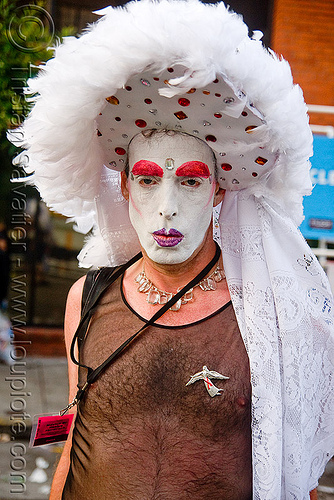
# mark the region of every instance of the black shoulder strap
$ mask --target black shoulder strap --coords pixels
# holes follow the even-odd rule
[[[90,273],[89,280],[85,290],[85,298],[82,302],[81,318],[79,324],[72,340],[70,351],[71,358],[74,363],[74,347],[76,342],[78,342],[78,349],[80,350],[86,334],[91,318],[95,311],[99,299],[102,294],[118,277],[124,273],[126,269],[139,259],[143,255],[139,253],[128,262],[122,266],[112,268],[108,267],[102,268],[94,272]],[[81,365],[88,369],[89,372],[91,369],[85,365]]]
[[[89,313],[96,301],[96,295],[98,300],[107,287],[108,287],[117,279],[118,275],[117,271],[121,266],[113,268],[108,267],[95,270],[91,270],[87,273],[82,293],[81,308],[81,319],[86,316],[87,316],[77,336],[77,343],[79,352],[80,352],[88,327],[91,316]]]
[[[100,270],[96,269],[97,270],[91,270],[86,274],[86,278],[84,284],[82,295],[81,306],[81,315],[82,313],[84,308],[91,288],[92,287],[95,280],[98,275]]]

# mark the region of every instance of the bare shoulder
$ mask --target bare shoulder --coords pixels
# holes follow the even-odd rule
[[[67,307],[76,305],[80,304],[81,306],[81,301],[82,293],[84,285],[86,279],[86,275],[84,275],[75,282],[70,289],[68,294],[67,301]]]
[[[78,380],[78,367],[72,362],[70,351],[73,338],[81,318],[81,304],[83,287],[85,282],[86,276],[83,276],[73,284],[68,294],[66,306],[64,326],[64,330],[65,344],[67,353],[68,363],[69,387],[69,400],[72,401],[76,393]],[[76,345],[74,350],[76,358],[79,356]]]
[[[70,289],[68,295],[66,304],[65,319],[65,326],[64,330],[65,336],[65,342],[70,335],[71,339],[79,323],[81,314],[81,306],[82,294],[86,276],[83,276],[75,282]]]
[[[71,401],[74,397],[77,391],[78,375],[78,368],[72,361],[70,352],[73,338],[80,321],[81,315],[81,301],[83,288],[86,277],[85,275],[73,284],[68,294],[66,306],[64,325],[64,337],[68,362],[69,388],[69,400]],[[78,357],[77,345],[75,347],[75,356]]]

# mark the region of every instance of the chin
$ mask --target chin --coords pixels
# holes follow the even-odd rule
[[[146,252],[150,259],[158,264],[163,264],[170,265],[183,263],[189,259],[196,249],[189,249],[172,247],[168,248],[157,247]]]

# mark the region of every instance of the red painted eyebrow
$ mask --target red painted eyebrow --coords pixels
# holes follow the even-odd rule
[[[160,177],[162,178],[164,173],[162,168],[157,164],[151,161],[145,160],[141,160],[137,162],[133,166],[132,170],[132,174],[134,175],[153,176]]]
[[[198,161],[190,161],[183,164],[176,170],[175,174],[176,176],[189,177],[198,177],[207,178],[211,175],[208,167],[205,163]]]

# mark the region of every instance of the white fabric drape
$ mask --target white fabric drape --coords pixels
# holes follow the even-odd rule
[[[252,421],[254,500],[309,499],[309,491],[314,488],[327,462],[334,453],[334,328],[333,301],[326,276],[314,255],[294,223],[270,200],[244,190],[239,192],[227,192],[219,219],[221,241],[225,270],[233,304],[250,361],[252,388]]]

